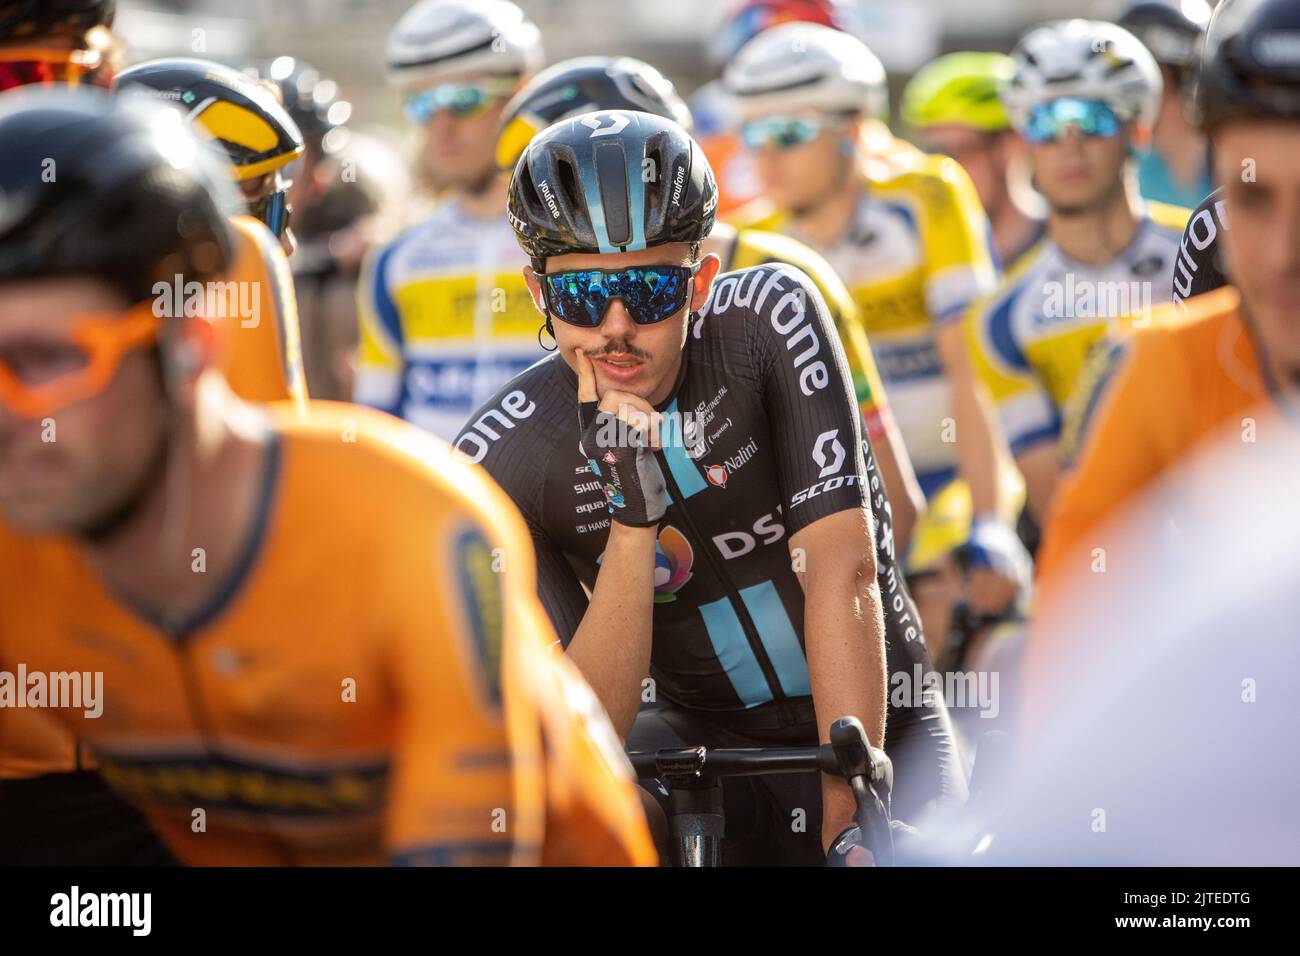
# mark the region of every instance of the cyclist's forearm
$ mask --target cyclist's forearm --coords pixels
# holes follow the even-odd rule
[[[883,618],[879,588],[876,580],[874,555],[868,550],[857,554],[857,560],[845,560],[854,550],[842,546],[816,560],[811,554],[805,580],[805,630],[808,667],[820,742],[828,742],[830,724],[839,717],[851,715],[860,719],[872,745],[881,746],[884,736],[887,689]],[[827,843],[852,823],[855,805],[848,787],[840,779],[822,778],[823,844]]]
[[[871,446],[890,504],[894,538],[899,554],[905,549],[914,529],[925,509],[925,500],[897,426],[891,422],[884,434],[871,440]]]
[[[973,514],[1008,518],[1012,493],[1007,483],[1003,462],[1011,459],[996,420],[996,414],[972,368],[959,327],[955,326],[941,331],[938,338],[950,389],[959,471],[970,490]]]
[[[649,671],[652,625],[655,528],[631,528],[612,521],[608,542],[588,607],[566,651],[596,693],[621,739],[630,731],[641,701],[642,682]]]
[[[882,746],[887,696],[883,615],[872,561],[870,574],[851,565],[834,568],[823,567],[821,573],[814,572],[811,560],[806,580],[805,631],[809,676],[821,741],[827,743],[830,723],[839,717],[852,715],[861,720],[873,746]]]

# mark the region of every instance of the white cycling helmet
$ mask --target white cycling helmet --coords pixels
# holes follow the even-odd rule
[[[1122,121],[1134,121],[1149,128],[1155,123],[1163,87],[1160,69],[1151,54],[1132,33],[1110,22],[1071,19],[1051,22],[1032,29],[1019,40],[1011,54],[1015,72],[1001,93],[1015,127],[1023,131],[1031,108],[1065,96],[1106,101]]]
[[[805,111],[862,113],[870,117],[885,118],[888,108],[885,70],[877,57],[856,36],[825,26],[801,22],[781,25],[762,32],[740,49],[725,71],[723,82],[742,121],[776,113]]]
[[[543,52],[539,30],[516,5],[506,0],[421,0],[402,17],[390,32],[385,51],[386,76],[391,85],[408,90],[480,76],[484,74],[525,77],[536,71],[542,63]]]

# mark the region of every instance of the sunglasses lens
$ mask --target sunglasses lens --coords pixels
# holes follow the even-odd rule
[[[67,342],[31,341],[11,343],[0,348],[0,360],[19,381],[28,386],[39,386],[48,384],[61,378],[84,370],[89,364],[89,357],[84,350]]]
[[[797,118],[771,118],[746,124],[741,131],[741,139],[748,148],[755,149],[766,147],[777,149],[784,149],[810,142],[818,135],[820,128],[817,124],[809,120]]]
[[[1030,112],[1024,133],[1026,139],[1034,143],[1048,142],[1060,138],[1071,127],[1077,128],[1083,136],[1111,137],[1119,133],[1120,123],[1118,117],[1108,104],[1101,101],[1064,98],[1036,106]]]
[[[428,89],[414,95],[406,101],[406,114],[409,120],[418,125],[427,124],[440,110],[446,110],[459,117],[467,117],[477,114],[489,104],[494,94],[493,90],[481,84],[448,84]]]
[[[549,307],[553,315],[566,323],[595,328],[601,323],[610,299],[619,298],[636,324],[647,325],[663,321],[678,313],[685,306],[689,291],[691,270],[684,267],[636,267],[615,272],[595,270],[556,273],[545,277]]]

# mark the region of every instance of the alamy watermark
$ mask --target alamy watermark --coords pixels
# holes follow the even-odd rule
[[[29,671],[24,663],[19,663],[16,672],[0,670],[0,709],[6,708],[21,709],[26,708],[81,709],[86,718],[98,719],[103,713],[103,672],[55,672]]]
[[[260,323],[261,290],[259,281],[246,282],[232,281],[186,282],[181,274],[176,274],[172,282],[160,281],[153,286],[153,314],[159,318],[170,318],[204,316],[210,318],[237,318],[242,328],[256,328]]]

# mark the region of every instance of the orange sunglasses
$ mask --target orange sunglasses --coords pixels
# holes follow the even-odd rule
[[[123,312],[82,316],[67,339],[52,343],[43,341],[7,343],[0,338],[0,404],[22,418],[39,419],[97,394],[110,384],[127,352],[154,344],[159,337],[160,319],[154,315],[151,302],[145,302]]]

